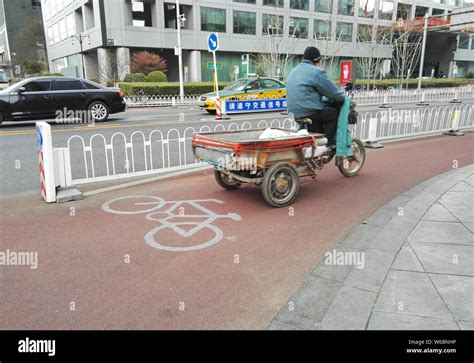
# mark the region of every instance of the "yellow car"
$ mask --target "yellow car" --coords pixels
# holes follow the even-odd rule
[[[218,92],[221,100],[235,100],[258,99],[273,99],[286,98],[286,92],[285,85],[276,79],[263,77],[255,77],[249,78],[240,79],[228,85]],[[217,96],[215,92],[202,95],[199,100],[198,105],[201,109],[204,109],[211,114],[216,112],[215,103]]]

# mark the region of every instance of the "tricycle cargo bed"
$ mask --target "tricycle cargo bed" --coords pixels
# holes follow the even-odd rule
[[[272,129],[282,131],[288,133],[286,136],[277,138],[259,139],[260,135],[267,129],[250,129],[248,130],[241,130],[221,132],[210,132],[195,134],[193,138],[193,148],[196,158],[200,160],[223,169],[232,170],[252,170],[268,167],[277,162],[282,161],[286,161],[293,164],[301,163],[303,158],[302,150],[307,147],[315,145],[315,140],[324,136],[320,134],[295,135],[295,131],[282,129]]]

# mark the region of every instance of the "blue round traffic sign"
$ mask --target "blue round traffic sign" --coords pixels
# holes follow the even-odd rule
[[[208,48],[210,52],[215,52],[219,47],[219,43],[218,34],[216,33],[211,33],[208,38]]]

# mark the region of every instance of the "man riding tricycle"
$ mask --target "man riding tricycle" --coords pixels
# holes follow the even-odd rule
[[[218,184],[228,190],[237,189],[243,182],[261,186],[263,196],[267,203],[274,207],[284,207],[290,205],[297,196],[300,183],[299,178],[306,176],[316,178],[317,172],[336,157],[336,165],[343,175],[350,177],[358,174],[365,161],[365,148],[360,140],[352,138],[350,125],[357,123],[357,115],[349,97],[335,86],[324,71],[316,66],[322,57],[316,47],[310,47],[305,50],[303,62],[292,71],[287,80],[287,99],[288,111],[299,125],[300,131],[277,129],[257,129],[220,132],[196,133],[193,138],[193,150],[196,158],[215,166],[215,177]]]

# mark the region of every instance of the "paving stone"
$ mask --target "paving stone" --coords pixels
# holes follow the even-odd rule
[[[439,202],[444,205],[450,204],[461,205],[466,203],[470,205],[474,205],[474,192],[465,192],[461,193],[457,192],[447,192],[443,194],[444,195],[440,198]]]
[[[419,195],[415,197],[408,203],[403,207],[402,214],[398,213],[392,218],[391,223],[399,225],[403,225],[411,227],[414,227],[423,216],[430,207],[439,199],[440,195],[436,193],[430,193],[424,192]]]
[[[326,264],[326,257],[311,273],[313,275],[318,277],[322,277],[328,279],[343,282],[354,267],[354,265]],[[328,252],[332,254],[332,255],[342,253],[361,253],[361,251],[352,247],[341,245]]]
[[[379,296],[374,307],[374,311],[379,311],[439,318],[446,319],[452,319],[452,316],[430,280],[427,274],[416,272],[391,270],[388,275],[379,293]]]
[[[324,317],[321,323],[316,328],[326,330],[363,330],[366,326],[376,297],[376,293],[362,290],[344,285],[340,290]]]
[[[430,274],[430,277],[451,312],[457,320],[474,321],[474,278],[472,277],[447,275]]]
[[[392,253],[394,255],[399,251],[403,243],[406,241],[412,230],[412,227],[398,225],[392,224],[388,224],[377,236],[373,241],[369,248],[373,248]]]
[[[392,265],[391,269],[410,271],[415,271],[422,272],[423,268],[411,246],[408,244],[404,244],[401,249],[397,255],[393,264]]]
[[[364,259],[365,265],[363,269],[353,268],[345,281],[345,284],[354,287],[365,290],[376,292],[380,289],[387,273],[394,259],[395,254],[372,248],[370,248],[365,251],[365,257]]]
[[[456,322],[452,320],[417,316],[404,314],[380,312],[376,311],[372,313],[372,314],[367,330],[460,330]]]
[[[454,222],[458,222],[458,219],[449,212],[443,205],[436,203],[431,206],[422,218],[422,220],[429,221],[439,221]]]
[[[309,275],[296,292],[274,318],[280,322],[292,325],[304,329],[314,329],[315,323],[321,321],[323,317],[342,285],[340,282],[333,281]]]
[[[474,223],[464,222],[466,223],[463,223],[466,228],[472,233],[474,233]]]
[[[383,206],[382,209],[389,209],[394,211],[395,213],[398,212],[398,208],[403,207],[409,202],[413,199],[413,197],[408,195],[404,195],[402,194],[392,200],[388,203]]]
[[[469,175],[467,178],[463,179],[465,180],[465,182],[474,187],[474,174]]]
[[[433,273],[470,276],[474,276],[474,246],[445,244],[423,243],[418,243],[413,245],[413,249],[423,266],[425,271]]]
[[[342,247],[343,246],[350,248],[354,248],[358,250],[363,250],[367,249],[372,242],[375,237],[381,232],[383,228],[371,225],[366,224],[362,224],[357,227],[342,243]]]
[[[300,330],[302,329],[291,325],[280,322],[274,319],[271,322],[267,327],[266,329],[269,330],[287,330],[285,331],[294,330]]]
[[[367,224],[372,226],[385,227],[386,224],[393,218],[397,211],[390,209],[385,208],[381,208],[378,210],[369,217],[367,219]]]
[[[462,192],[466,191],[470,192],[474,192],[474,186],[472,186],[465,181],[461,181],[451,188],[449,191],[454,192]]]
[[[442,222],[420,221],[408,238],[409,241],[412,245],[421,242],[457,244],[474,245],[474,236],[462,223]]]
[[[474,223],[474,203],[471,204],[465,203],[461,204],[445,204],[445,208],[456,217],[459,221],[463,222]]]
[[[458,324],[462,330],[474,330],[474,322],[468,321],[458,321]]]

